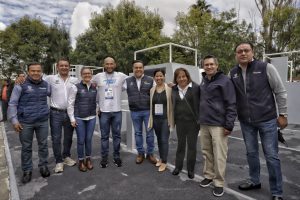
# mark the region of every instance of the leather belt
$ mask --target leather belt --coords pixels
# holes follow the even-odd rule
[[[64,109],[61,109],[53,107],[50,107],[50,109],[55,111],[62,112],[66,112],[68,110]]]

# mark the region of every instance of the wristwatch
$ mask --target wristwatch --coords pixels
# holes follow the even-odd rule
[[[278,115],[286,118],[289,116],[286,114],[280,114]]]

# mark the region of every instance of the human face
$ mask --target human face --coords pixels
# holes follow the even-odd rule
[[[26,77],[26,75],[24,74],[19,74],[18,77],[21,78],[25,79]]]
[[[163,73],[159,71],[158,73],[157,71],[154,77],[154,79],[157,85],[162,85],[165,81],[165,77]]]
[[[214,59],[212,58],[207,58],[209,59],[205,59],[203,62],[204,67],[203,67],[206,74],[209,78],[209,79],[216,74],[218,69],[218,65],[216,64]]]
[[[92,71],[89,69],[85,69],[81,72],[81,76],[84,83],[89,83],[91,81],[92,77]]]
[[[42,75],[42,69],[41,65],[35,64],[37,65],[30,65],[29,69],[28,70],[28,76],[33,80],[37,81],[41,79]]]
[[[180,88],[182,88],[186,87],[189,83],[188,84],[188,79],[185,72],[183,71],[179,71],[178,75],[176,79],[177,82]]]
[[[236,49],[236,59],[239,64],[243,66],[247,66],[249,62],[253,61],[254,53],[250,45],[251,44],[240,44]]]
[[[144,68],[143,63],[137,62],[138,63],[134,63],[133,66],[133,72],[135,77],[137,78],[141,78],[144,73]]]
[[[109,73],[109,74],[114,72],[115,68],[116,68],[116,64],[114,59],[110,57],[106,57],[108,58],[105,58],[104,63],[104,67],[107,73]]]
[[[68,61],[60,60],[57,64],[57,69],[60,76],[64,77],[68,76],[70,68],[70,65]]]

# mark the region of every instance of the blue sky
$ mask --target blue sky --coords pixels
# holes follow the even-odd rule
[[[118,4],[121,0],[88,0],[88,1],[72,0],[0,0],[0,30],[2,30],[9,25],[25,15],[39,18],[46,24],[51,24],[56,17],[60,22],[65,24],[69,30],[72,41],[72,46],[75,47],[75,38],[89,27],[89,21],[92,12],[101,13],[102,8],[109,3],[114,6]],[[142,7],[148,7],[149,10],[156,11],[161,15],[164,20],[164,25],[163,34],[170,35],[174,32],[175,26],[175,18],[178,12],[186,12],[190,5],[194,4],[197,0],[135,0],[136,4]],[[259,27],[260,25],[259,14],[255,6],[254,0],[207,0],[207,3],[212,5],[213,10],[220,11],[228,10],[235,7],[239,12],[240,18],[245,19],[249,22],[255,23],[254,26]]]

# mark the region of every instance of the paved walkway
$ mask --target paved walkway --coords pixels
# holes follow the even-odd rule
[[[96,199],[111,200],[123,199],[127,200],[151,200],[155,199],[162,200],[185,200],[208,199],[232,200],[237,199],[270,199],[267,170],[263,159],[261,172],[262,180],[262,190],[252,191],[240,193],[237,187],[241,180],[247,177],[248,169],[245,154],[244,145],[238,128],[230,137],[229,144],[229,152],[226,176],[227,183],[224,196],[217,198],[212,195],[212,187],[206,188],[199,187],[199,182],[203,179],[202,174],[202,156],[199,147],[198,152],[195,172],[196,176],[194,180],[187,179],[186,170],[178,176],[174,176],[170,173],[173,169],[176,147],[176,140],[171,139],[170,144],[168,170],[163,173],[157,172],[157,168],[147,161],[139,165],[135,164],[135,153],[127,150],[123,145],[121,155],[124,163],[123,167],[119,168],[113,165],[111,156],[109,166],[106,170],[99,167],[100,157],[100,140],[99,133],[96,131],[93,139],[93,156],[94,169],[85,173],[79,172],[77,167],[65,167],[65,171],[60,174],[54,174],[52,170],[55,164],[52,152],[51,140],[50,136],[48,137],[49,145],[49,167],[51,170],[51,176],[45,179],[40,176],[37,165],[38,161],[36,140],[34,140],[33,153],[33,160],[34,168],[32,180],[30,183],[23,185],[20,180],[22,173],[20,166],[20,152],[21,148],[18,136],[12,129],[11,125],[7,123],[1,123],[0,135],[1,149],[4,150],[3,144],[4,141],[1,135],[6,135],[9,147],[9,151],[11,155],[10,160],[14,167],[8,167],[1,163],[10,163],[2,160],[6,158],[0,150],[0,160],[1,165],[0,178],[1,189],[0,200],[12,199],[16,200],[20,199],[24,200],[28,199],[47,200],[66,200],[77,199],[92,200]],[[295,141],[295,146],[288,149],[281,149],[281,158],[283,167],[285,199],[299,199],[300,193],[300,163],[299,159],[300,153],[298,132],[296,131],[288,135],[287,139],[291,140],[290,145]],[[74,137],[72,148],[72,157],[75,158],[76,154],[76,137]],[[10,180],[10,186],[9,188],[6,180]],[[7,167],[11,174],[9,179]]]

